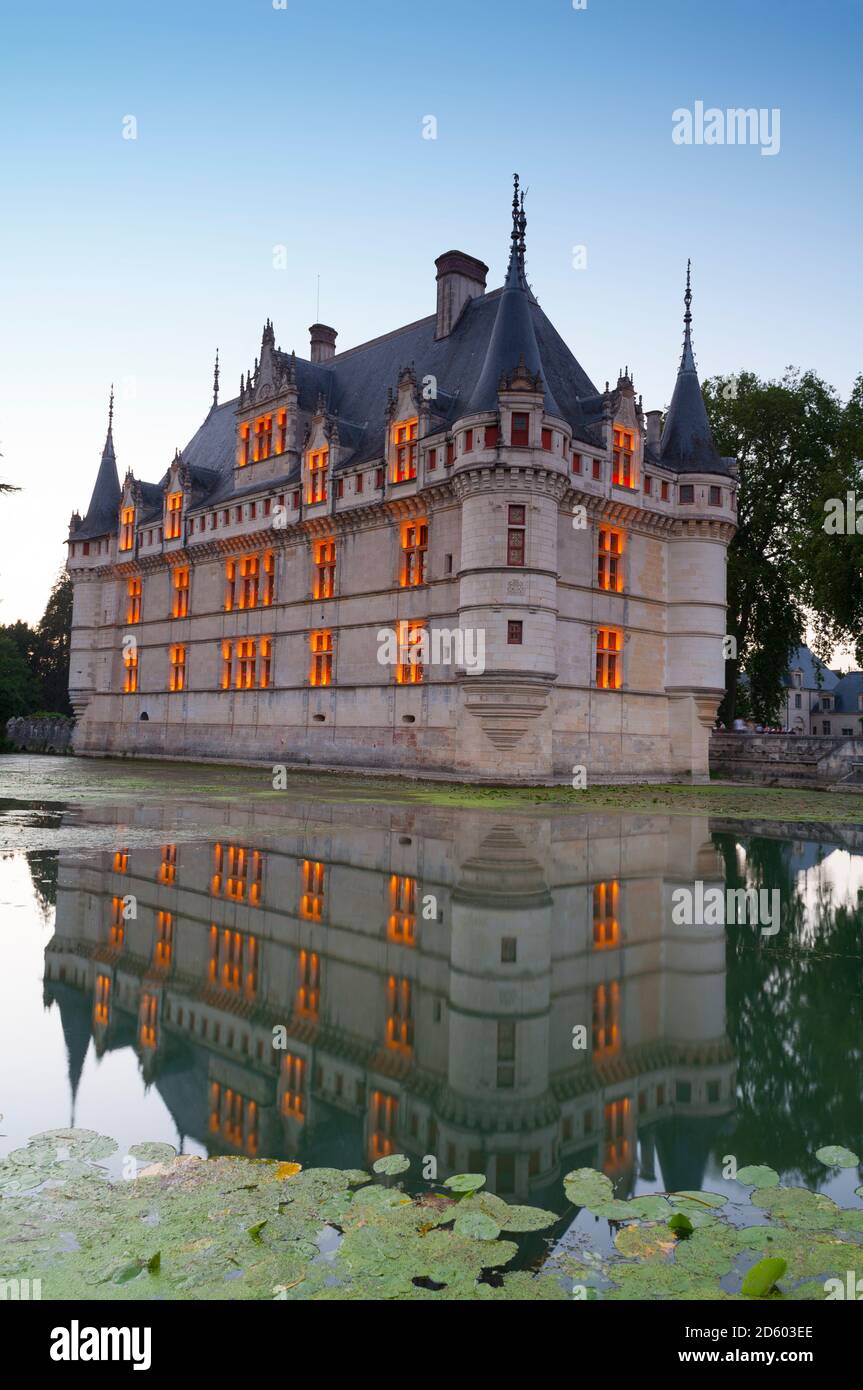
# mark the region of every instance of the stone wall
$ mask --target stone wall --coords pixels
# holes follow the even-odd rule
[[[768,785],[788,785],[799,783],[827,786],[842,784],[850,789],[856,785],[863,788],[863,737],[828,737],[824,736],[713,732],[710,741],[710,770],[712,774],[737,781],[759,782]]]
[[[14,749],[34,752],[59,753],[71,752],[72,736],[74,729],[74,721],[61,716],[55,719],[26,718],[20,717],[8,720],[6,726],[6,740]]]

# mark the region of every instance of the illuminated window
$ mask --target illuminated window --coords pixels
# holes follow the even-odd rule
[[[526,515],[526,508],[522,505],[508,505],[507,557],[507,565],[525,566]]]
[[[185,672],[186,650],[185,645],[172,645],[169,649],[170,668],[169,673],[169,691],[178,692],[183,690],[185,686]]]
[[[210,983],[219,988],[251,998],[256,997],[258,986],[258,969],[259,951],[258,940],[254,935],[224,928],[220,929],[214,924],[210,925],[210,954],[208,971]]]
[[[236,608],[243,609],[257,607],[259,602],[261,561],[259,555],[247,555],[237,559],[231,559],[226,562],[226,577],[225,610],[232,611]],[[264,595],[263,602],[267,604],[272,602],[272,577],[274,573],[272,557],[272,552],[267,552],[264,558]]]
[[[141,997],[139,1012],[139,1040],[142,1047],[148,1049],[155,1049],[157,1045],[158,1011],[158,999],[156,995],[144,992]]]
[[[162,847],[162,855],[158,877],[159,882],[166,884],[173,884],[176,880],[177,850],[176,844],[169,844]]]
[[[124,682],[124,693],[135,693],[138,688],[138,656],[137,647],[133,647],[125,653],[124,658],[125,673]]]
[[[622,668],[621,655],[622,635],[619,629],[611,628],[599,628],[597,632],[596,647],[596,686],[603,689],[619,689],[622,683]]]
[[[634,462],[634,437],[633,432],[615,426],[613,434],[612,477],[613,484],[633,488],[636,484]]]
[[[214,847],[214,871],[211,881],[211,891],[214,896],[223,896],[237,902],[247,901],[255,907],[261,904],[263,858],[259,851],[232,844],[224,845],[217,843]]]
[[[304,1059],[293,1054],[285,1053],[282,1062],[282,1113],[301,1122],[305,1119],[304,1100],[304,1091],[306,1064]]]
[[[138,577],[127,579],[126,592],[127,590],[126,624],[135,624],[141,622],[142,594],[142,580]]]
[[[594,990],[593,1007],[593,1054],[595,1058],[609,1055],[616,1052],[620,1046],[620,987],[617,981],[599,984]]]
[[[526,447],[529,443],[529,414],[520,412],[513,412],[511,419],[511,444],[515,447]]]
[[[267,459],[272,451],[272,438],[273,422],[272,415],[265,415],[256,419],[254,425],[254,445],[253,462]]]
[[[270,688],[272,676],[272,640],[268,638],[255,639],[240,639],[234,642],[227,640],[222,641],[222,671],[220,683],[222,689],[237,689]]]
[[[314,548],[313,598],[322,600],[332,598],[334,594],[336,561],[336,549],[334,540],[315,541]]]
[[[274,600],[275,574],[275,556],[273,551],[266,551],[263,557],[263,590],[261,602],[265,606],[271,606]]]
[[[598,882],[593,889],[593,906],[592,911],[594,949],[612,948],[619,944],[619,880]]]
[[[386,1046],[390,1049],[408,1053],[412,1050],[414,1031],[412,1004],[412,982],[406,978],[397,978],[390,974],[387,984]]]
[[[277,412],[277,437],[276,452],[281,453],[285,452],[287,445],[287,411],[282,409]]]
[[[269,688],[271,684],[272,652],[272,643],[270,638],[262,638],[259,643],[259,654],[258,681],[259,688]]]
[[[167,969],[171,966],[173,943],[173,913],[165,911],[158,911],[156,919],[156,938],[154,956],[154,966],[159,969]]]
[[[166,512],[164,536],[166,540],[179,538],[181,534],[183,495],[180,491],[168,494],[166,502]]]
[[[329,686],[332,681],[332,668],[333,656],[332,633],[328,630],[318,630],[310,633],[310,648],[311,660],[309,681],[312,686]]]
[[[394,943],[412,946],[416,945],[416,918],[417,880],[413,877],[393,874],[390,879],[390,913],[388,921],[388,939]]]
[[[124,873],[128,872],[129,860],[129,853],[128,849],[120,849],[114,852],[113,861],[113,869],[115,873]]]
[[[327,501],[328,448],[309,452],[308,459],[308,479],[307,502],[311,504]]]
[[[370,1161],[394,1153],[398,1119],[399,1103],[396,1097],[380,1091],[376,1090],[371,1093],[370,1108],[370,1136],[369,1141]]]
[[[117,950],[123,947],[125,937],[124,899],[120,896],[112,896],[111,905],[111,918],[109,932],[109,945]]]
[[[120,524],[119,551],[125,551],[132,550],[134,543],[134,522],[135,514],[134,507],[125,507],[121,509]]]
[[[96,977],[93,1014],[95,1023],[102,1025],[107,1025],[109,1021],[110,1011],[111,981],[109,977],[104,974],[100,974]]]
[[[248,689],[255,687],[257,662],[256,641],[249,639],[241,639],[235,644],[236,660],[236,689]]]
[[[300,901],[300,915],[307,920],[316,921],[321,921],[323,914],[325,879],[325,865],[319,861],[304,860],[302,866],[302,875],[303,889]]]
[[[402,547],[402,559],[400,581],[402,587],[409,587],[421,585],[425,582],[426,557],[428,544],[428,521],[424,520],[403,523],[401,537]]]
[[[630,1156],[630,1145],[627,1135],[630,1106],[630,1098],[622,1098],[604,1106],[605,1148],[603,1166],[606,1170],[627,1167]],[[657,1100],[659,1104],[659,1094]]]
[[[426,622],[408,621],[398,621],[398,661],[396,669],[396,679],[398,684],[414,684],[423,682],[425,669],[424,662],[427,645],[427,626]]]
[[[393,480],[397,482],[417,478],[417,439],[418,421],[414,419],[397,423],[393,427],[394,460],[393,471]]]
[[[238,605],[240,609],[251,608],[257,606],[259,589],[259,556],[244,556],[239,563],[239,596]]]
[[[598,536],[598,584],[600,588],[614,592],[623,592],[623,573],[622,560],[624,541],[623,532],[615,528],[600,526]]]
[[[303,949],[299,951],[298,970],[297,1012],[304,1017],[317,1019],[319,1013],[320,997],[320,961],[318,953]]]
[[[229,1086],[213,1080],[210,1084],[210,1104],[209,1127],[211,1133],[218,1136],[230,1146],[254,1157],[258,1151],[258,1107],[254,1100],[246,1098]]]
[[[189,615],[189,595],[190,573],[188,566],[180,566],[173,569],[173,586],[172,617],[177,618],[183,618]]]
[[[238,466],[243,467],[248,465],[250,461],[250,452],[251,428],[249,423],[243,423],[239,428]]]

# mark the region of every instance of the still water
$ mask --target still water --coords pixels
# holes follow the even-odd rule
[[[154,768],[116,797],[90,768],[87,795],[72,794],[73,760],[31,759],[0,759],[0,1059],[0,1145],[5,1152],[40,1130],[73,1123],[114,1135],[122,1153],[138,1140],[167,1140],[186,1153],[286,1157],[310,1166],[364,1167],[387,1152],[436,1158],[438,1175],[481,1171],[500,1195],[560,1211],[563,1174],[579,1166],[600,1167],[614,1179],[618,1195],[709,1187],[730,1154],[741,1165],[758,1161],[847,1202],[860,1179],[854,1171],[831,1175],[813,1157],[821,1143],[863,1145],[863,827],[817,826],[806,832],[696,816],[473,810],[285,792],[279,798],[191,791]],[[697,885],[778,890],[782,916],[773,935],[749,924],[678,924],[674,893]]]

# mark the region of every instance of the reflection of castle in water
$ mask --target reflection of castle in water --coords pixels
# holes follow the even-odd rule
[[[557,1201],[561,1173],[581,1164],[601,1167],[630,1191],[637,1177],[652,1178],[658,1153],[666,1186],[699,1187],[712,1139],[734,1105],[735,1064],[725,1033],[725,945],[723,928],[672,926],[669,902],[674,885],[721,875],[704,819],[565,816],[504,822],[454,811],[294,803],[287,818],[233,808],[219,844],[174,843],[60,861],[55,935],[46,950],[46,993],[62,1013],[74,1090],[92,1037],[98,1052],[133,1045],[180,1131],[221,1152],[300,1157],[306,1164],[364,1165],[389,1152],[437,1156],[440,1177],[457,1170],[484,1171],[500,1193]],[[587,1049],[574,1050],[573,1029],[586,1027]],[[286,1048],[273,1049],[273,1028],[286,1028]],[[123,916],[132,894],[138,915]]]

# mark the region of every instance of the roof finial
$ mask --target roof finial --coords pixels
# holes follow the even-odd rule
[[[691,324],[692,320],[691,307],[692,298],[691,281],[691,260],[687,259],[687,265],[686,288],[684,298],[685,307],[684,320],[684,340],[681,364],[681,369],[691,368],[695,370],[695,365],[691,339]]]
[[[219,351],[217,347],[216,351],[213,384],[213,407],[218,406],[219,378]]]
[[[112,383],[110,388],[109,405],[109,413],[108,432],[111,433],[113,420],[114,398],[114,388]]]

